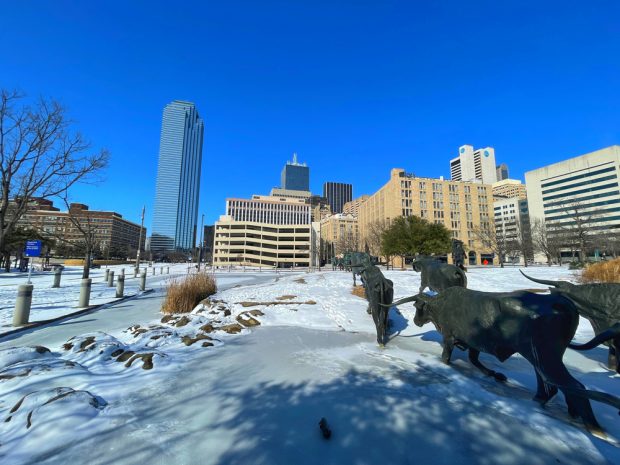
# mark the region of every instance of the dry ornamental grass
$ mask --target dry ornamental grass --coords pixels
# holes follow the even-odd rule
[[[612,260],[606,261],[593,264],[584,269],[580,277],[580,281],[583,283],[620,283],[620,258]]]
[[[184,279],[175,279],[170,282],[167,289],[167,294],[161,308],[162,313],[185,313],[190,312],[204,299],[213,294],[217,291],[216,281],[213,275],[206,273],[199,273],[188,276]]]

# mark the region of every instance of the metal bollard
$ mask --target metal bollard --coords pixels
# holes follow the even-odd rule
[[[114,283],[114,271],[111,270],[108,277],[108,287],[113,287]]]
[[[124,282],[125,278],[124,274],[120,274],[117,279],[116,294],[116,298],[122,298],[124,294]]]
[[[91,289],[92,279],[87,278],[81,280],[81,286],[80,291],[79,302],[78,307],[89,307],[89,301]]]
[[[169,274],[170,272],[170,268],[168,265],[166,269],[166,274]]]
[[[152,271],[153,277],[156,273],[156,268],[154,267],[153,266]]]
[[[137,268],[136,266],[134,269],[134,278],[136,278],[138,274],[139,270],[138,266]]]
[[[160,274],[162,274],[163,276],[163,272],[164,268],[163,265],[160,270]]]
[[[104,281],[107,282],[109,277],[110,270],[106,268],[105,273]]]
[[[146,287],[146,277],[147,275],[146,270],[141,274],[140,279],[140,283],[139,290],[144,291],[145,291]]]
[[[123,276],[124,279],[125,276],[125,269],[123,268],[121,268],[120,272],[120,276]]]
[[[53,283],[52,288],[59,288],[60,286],[62,270],[63,269],[59,268],[54,271],[54,279]]]
[[[13,318],[13,326],[22,326],[28,323],[29,319],[29,315],[31,307],[33,286],[32,284],[25,284],[23,285],[19,285]]]

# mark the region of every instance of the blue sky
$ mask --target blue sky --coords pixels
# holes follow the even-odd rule
[[[420,176],[449,177],[449,161],[463,144],[495,147],[497,162],[508,163],[513,178],[523,179],[523,172],[620,142],[620,2],[616,1],[360,1],[224,1],[220,2],[96,1],[12,1],[2,1],[0,87],[21,89],[32,97],[41,95],[57,99],[66,106],[76,126],[97,147],[107,147],[113,156],[103,182],[96,186],[79,186],[71,196],[98,209],[115,210],[137,223],[143,203],[147,208],[146,227],[151,227],[162,109],[175,98],[195,102],[205,123],[200,211],[211,224],[224,212],[225,197],[248,197],[254,193],[266,193],[279,183],[280,170],[294,152],[311,167],[311,190],[320,194],[323,181],[351,182],[356,196],[374,192],[388,180],[390,168],[401,167]]]

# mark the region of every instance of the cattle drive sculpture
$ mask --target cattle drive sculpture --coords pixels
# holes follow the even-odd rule
[[[569,414],[574,417],[580,417],[588,430],[597,437],[607,437],[595,418],[590,402],[590,398],[620,409],[620,399],[605,393],[586,390],[583,384],[571,376],[562,361],[563,355],[577,329],[579,317],[577,309],[571,300],[559,294],[540,294],[524,291],[504,293],[493,293],[470,290],[463,287],[450,287],[433,296],[420,294],[397,301],[391,305],[399,305],[413,301],[416,309],[414,323],[419,326],[432,322],[443,337],[442,362],[449,364],[454,346],[469,351],[469,361],[484,373],[500,381],[506,380],[505,376],[486,367],[479,360],[480,352],[491,354],[502,362],[517,352],[534,366],[537,382],[537,392],[534,399],[544,405],[560,390],[564,393]]]
[[[355,280],[355,272],[359,274],[364,286],[365,296],[368,302],[367,312],[371,314],[376,328],[377,337],[377,341],[380,346],[384,346],[387,342],[387,333],[389,309],[393,299],[393,282],[385,277],[377,266],[373,265],[371,257],[367,254],[357,254],[353,260],[352,268]]]
[[[520,272],[527,278],[537,283],[552,286],[551,293],[555,295],[563,295],[574,302],[580,315],[589,320],[596,335],[599,335],[612,327],[617,328],[620,324],[620,284],[614,283],[587,284],[577,285],[564,281],[554,281],[534,278]],[[608,368],[620,373],[620,334],[605,344],[609,345],[608,360]],[[571,348],[579,350],[589,348],[577,345],[571,345]]]
[[[419,293],[428,287],[435,292],[440,292],[452,286],[467,287],[467,278],[464,271],[456,266],[441,262],[432,258],[416,258],[412,263],[413,270],[421,273],[421,283]]]

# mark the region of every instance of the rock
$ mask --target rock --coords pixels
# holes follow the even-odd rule
[[[125,351],[115,360],[118,362],[124,362],[130,359],[135,353],[134,351]]]
[[[210,333],[214,331],[215,329],[211,323],[208,323],[199,328],[201,329],[200,330],[206,333]]]
[[[80,350],[77,352],[83,352],[81,351],[89,350],[95,347],[94,343],[95,341],[95,337],[93,336],[88,336],[80,345]],[[89,348],[89,346],[93,346]]]
[[[212,338],[205,334],[199,333],[193,338],[187,335],[182,337],[182,341],[186,346],[190,346],[196,342],[200,340],[212,340]]]
[[[166,315],[161,319],[161,323],[167,323],[175,318],[174,315],[172,315],[168,314],[170,315]]]
[[[202,347],[209,347],[214,345],[213,343],[209,342],[203,342],[202,345]]]
[[[227,325],[217,328],[218,329],[224,331],[229,334],[236,334],[240,332],[244,328],[240,325],[235,323],[233,324]]]
[[[143,364],[142,368],[146,370],[152,369],[153,367],[153,353],[145,353],[143,354],[136,354],[134,355],[129,359],[125,365],[125,367],[130,367],[135,360],[138,359],[142,359],[143,363]]]
[[[182,327],[186,325],[191,322],[190,318],[186,316],[183,316],[180,320],[176,322],[175,326],[178,327]]]
[[[231,313],[230,309],[226,309],[225,311],[224,309],[224,314],[225,318],[226,316],[230,316],[231,314]]]
[[[236,319],[240,324],[246,327],[252,327],[260,325],[260,321],[259,321],[248,314],[247,312],[242,312],[244,313],[239,314]]]

